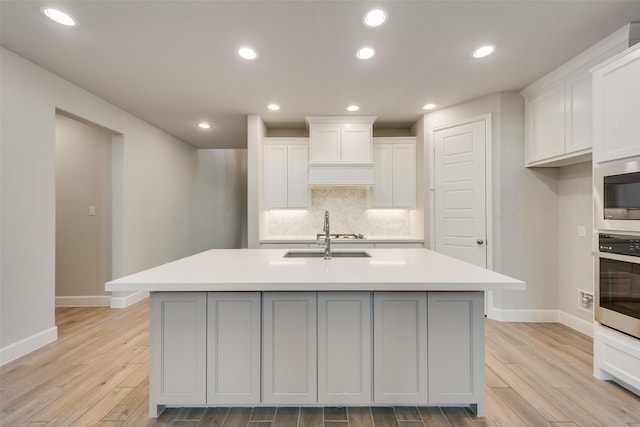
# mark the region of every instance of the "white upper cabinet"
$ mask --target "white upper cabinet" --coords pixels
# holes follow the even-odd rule
[[[605,63],[593,69],[594,141],[594,162],[602,162],[627,158],[633,156],[640,155],[640,44],[637,44]]]
[[[310,163],[372,163],[372,126],[375,118],[371,117],[306,117],[309,126],[310,142]]]
[[[592,89],[590,68],[624,50],[628,42],[629,30],[627,26],[569,61],[539,80],[530,85],[522,91],[525,101],[525,166],[562,166],[589,160],[592,152]]]
[[[526,140],[527,166],[537,162],[565,154],[565,92],[564,83],[547,89],[540,93],[527,97],[525,110],[526,118]]]
[[[412,137],[401,137],[399,138],[374,138],[373,150],[375,182],[371,195],[371,206],[375,208],[414,208],[416,204],[416,139]]]
[[[279,208],[303,208],[309,206],[308,169],[308,140],[304,138],[269,138],[264,140],[264,185],[265,205],[266,209]]]

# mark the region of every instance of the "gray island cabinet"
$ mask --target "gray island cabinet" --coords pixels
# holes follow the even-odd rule
[[[106,290],[145,290],[151,292],[150,356],[150,417],[156,417],[161,406],[360,405],[470,405],[479,416],[485,413],[484,376],[484,290],[524,290],[523,282],[423,249],[370,249],[368,258],[284,258],[284,250],[212,250],[107,283]]]

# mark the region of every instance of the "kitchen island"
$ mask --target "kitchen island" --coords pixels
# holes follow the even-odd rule
[[[286,257],[287,249],[239,249],[235,250],[211,250],[106,283],[106,291],[151,291],[150,358],[150,417],[156,417],[161,406],[282,405],[470,405],[479,416],[485,413],[484,376],[484,292],[488,290],[525,290],[524,282],[424,249],[366,249],[366,257],[335,257],[330,260],[302,255]]]

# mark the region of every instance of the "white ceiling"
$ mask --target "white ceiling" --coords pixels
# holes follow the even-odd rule
[[[187,142],[199,148],[246,148],[246,114],[260,114],[270,127],[304,127],[305,115],[347,115],[346,106],[353,103],[362,106],[357,115],[378,115],[377,127],[406,128],[418,119],[426,102],[436,102],[440,108],[499,91],[519,90],[628,23],[640,19],[640,1],[518,1],[256,1],[14,1],[0,0],[1,45]],[[58,6],[75,17],[78,25],[72,29],[50,22],[39,10],[43,4]],[[364,28],[361,15],[371,7],[380,5],[389,11],[388,23],[379,28]],[[479,60],[471,59],[471,51],[485,42],[498,46],[495,55]],[[241,59],[236,52],[243,44],[253,46],[260,55],[254,62]],[[378,54],[369,61],[355,59],[355,50],[364,45],[374,46]],[[203,119],[214,125],[206,132],[194,126]],[[283,107],[279,112],[268,111],[265,106],[274,101]]]

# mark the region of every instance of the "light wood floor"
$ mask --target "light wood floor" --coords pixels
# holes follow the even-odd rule
[[[597,380],[592,375],[592,342],[590,338],[558,324],[523,324],[501,323],[488,320],[486,326],[486,381],[487,417],[478,419],[462,408],[391,407],[387,408],[190,408],[165,410],[157,420],[148,420],[148,303],[144,301],[126,309],[90,308],[63,308],[55,310],[59,336],[58,341],[0,368],[0,426],[70,425],[131,426],[157,425],[186,426],[206,425],[232,427],[300,426],[315,425],[327,427],[394,426],[404,427],[431,426],[603,426],[640,427],[640,398],[615,384]]]

